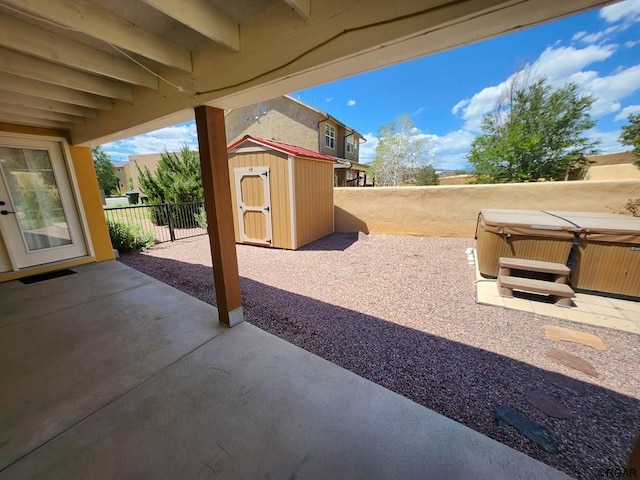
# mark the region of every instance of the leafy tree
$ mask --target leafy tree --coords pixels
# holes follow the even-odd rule
[[[108,195],[118,187],[118,179],[115,173],[115,168],[108,154],[99,146],[91,148],[94,167],[95,169],[100,189],[103,190],[106,195]]]
[[[138,167],[138,178],[141,191],[147,195],[150,203],[155,204],[160,204],[164,203],[175,204],[183,202],[198,202],[203,200],[203,189],[201,175],[201,170],[198,153],[190,150],[185,144],[179,153],[170,153],[166,150],[161,155],[156,171],[152,173],[146,166],[143,171]],[[191,228],[198,225],[198,221],[192,209],[179,206],[172,206],[171,220],[176,228]],[[156,207],[152,212],[152,221],[158,225],[167,225],[168,219],[165,207]]]
[[[179,153],[165,151],[161,156],[156,171],[152,172],[146,166],[142,171],[138,166],[138,178],[141,191],[148,196],[150,203],[174,203],[203,201],[203,191],[199,158],[198,153],[190,150],[188,146],[184,145]]]
[[[482,123],[482,134],[474,139],[468,158],[473,168],[477,183],[503,183],[545,180],[566,180],[571,171],[588,166],[587,156],[596,153],[597,142],[584,137],[583,133],[595,125],[588,111],[595,100],[594,96],[578,94],[578,86],[572,82],[555,90],[548,84],[545,77],[539,77],[530,82],[520,83],[521,76],[517,73],[509,86],[506,93],[497,106],[495,111],[486,115]]]
[[[426,165],[416,169],[413,176],[414,178],[414,184],[420,186],[435,185],[439,185],[439,178],[438,174],[435,169],[432,165]]]
[[[630,114],[628,118],[629,124],[622,127],[622,131],[619,140],[623,145],[631,146],[636,157],[633,164],[640,168],[640,113],[635,114]]]
[[[380,127],[379,132],[379,139],[374,160],[371,165],[376,184],[382,186],[393,186],[416,181],[411,178],[412,172],[430,165],[432,158],[429,146],[429,140],[425,137],[420,135],[409,115],[403,115],[396,120]]]

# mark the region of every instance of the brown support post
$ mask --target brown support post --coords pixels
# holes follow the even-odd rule
[[[195,111],[204,193],[204,200],[208,223],[208,230],[213,263],[213,268],[219,321],[231,327],[243,321],[243,313],[235,241],[228,159],[225,128],[224,110],[207,106],[197,106]]]

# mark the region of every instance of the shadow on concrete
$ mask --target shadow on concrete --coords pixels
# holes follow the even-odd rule
[[[368,315],[269,286],[241,276],[242,294],[246,320],[260,328],[490,437],[579,479],[605,477],[605,469],[625,467],[640,426],[640,400],[590,383],[577,380],[584,392],[576,394],[551,384],[547,377],[547,370],[502,355],[393,323]],[[151,260],[142,255],[131,254],[121,257],[124,263],[215,306],[215,288],[203,292],[202,284],[212,280],[212,268],[155,257],[151,269]],[[495,420],[494,408],[508,403],[551,431],[559,443],[559,453],[547,453],[519,435],[513,428]],[[548,416],[525,401],[525,393],[540,389],[556,399],[574,414],[573,418],[561,420]],[[190,275],[181,274],[187,268]]]

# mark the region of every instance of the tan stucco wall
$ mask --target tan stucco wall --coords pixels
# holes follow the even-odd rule
[[[355,134],[355,152],[349,154],[346,150],[346,137],[352,133],[351,129],[345,127],[308,107],[286,96],[282,96],[261,103],[231,110],[225,114],[225,123],[227,144],[233,143],[246,135],[250,135],[268,139],[280,141],[330,155],[357,162],[359,157],[359,144],[363,139]],[[325,147],[325,122],[335,127],[335,149]]]
[[[144,171],[145,166],[152,172],[155,172],[157,168],[159,160],[161,159],[161,153],[154,153],[152,154],[129,155],[129,163],[124,168],[124,174],[127,179],[127,190],[133,190],[141,192],[138,178],[138,168]],[[132,180],[132,184],[128,183],[130,178]]]
[[[94,167],[90,148],[86,147],[79,147],[69,146],[71,157],[77,181],[82,203],[82,207],[86,216],[88,228],[90,233],[96,261],[110,260],[114,258],[113,250],[106,224],[100,191]]]
[[[473,177],[472,175],[454,175],[452,176],[445,176],[439,178],[439,185],[464,185],[468,184],[472,181]]]
[[[115,168],[115,174],[118,179],[118,189],[120,193],[124,193],[129,190],[129,188],[126,170],[126,165],[124,166]]]
[[[323,117],[311,110],[284,96],[279,97],[257,104],[231,110],[225,116],[225,125],[228,145],[247,135],[250,135],[288,143],[314,151],[318,151],[318,123]]]
[[[591,182],[552,182],[515,184],[409,187],[336,188],[334,192],[335,216],[335,231],[340,232],[362,231],[370,233],[379,233],[447,237],[473,237],[478,213],[481,208],[538,209],[578,211],[611,212],[609,208],[621,209],[628,199],[640,197],[640,180],[621,181]]]
[[[622,164],[628,164],[632,163],[635,157],[634,153],[630,151],[620,152],[596,155],[588,156],[587,158],[593,166],[615,165]]]
[[[626,164],[594,166],[589,167],[584,179],[586,181],[622,180],[627,179],[640,179],[640,168],[628,163]]]

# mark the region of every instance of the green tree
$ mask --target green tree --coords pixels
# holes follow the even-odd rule
[[[589,166],[587,156],[595,153],[598,142],[584,137],[584,132],[595,125],[588,112],[595,99],[592,95],[578,95],[578,86],[572,82],[554,90],[547,82],[546,77],[539,77],[530,82],[520,82],[523,72],[515,75],[506,92],[494,111],[483,118],[481,135],[473,141],[468,159],[473,168],[477,183],[505,183],[543,180],[566,180],[572,171]]]
[[[148,196],[150,203],[174,203],[203,201],[203,191],[199,158],[198,153],[190,150],[188,146],[184,145],[179,153],[165,151],[161,155],[156,171],[152,172],[146,166],[142,171],[138,166],[138,177],[140,188],[144,194]]]
[[[420,134],[410,116],[405,114],[394,121],[380,127],[379,132],[379,138],[375,156],[371,166],[376,185],[385,186],[395,186],[405,183],[415,183],[414,173],[431,164],[432,157],[428,138]]]
[[[114,190],[118,188],[118,179],[115,173],[115,168],[108,154],[99,146],[91,148],[93,162],[97,177],[99,186],[102,191],[104,191],[105,195],[109,195]]]
[[[414,175],[414,184],[419,186],[438,185],[439,183],[439,178],[438,174],[435,169],[432,165],[426,165],[416,169]]]
[[[155,204],[176,204],[184,202],[198,202],[203,200],[203,190],[199,157],[198,153],[190,150],[186,144],[179,153],[170,153],[166,150],[162,154],[155,172],[150,171],[146,166],[143,171],[138,167],[138,179],[142,192],[147,195],[150,203]],[[193,209],[184,206],[172,205],[171,210],[171,220],[176,228],[191,228],[197,226],[199,220],[195,215]],[[168,221],[167,210],[163,207],[156,207],[152,212],[152,221],[158,225],[166,225]]]
[[[640,168],[640,113],[636,114],[630,114],[628,118],[629,124],[622,127],[622,131],[619,140],[623,145],[633,147],[633,151],[636,157],[633,164]]]

